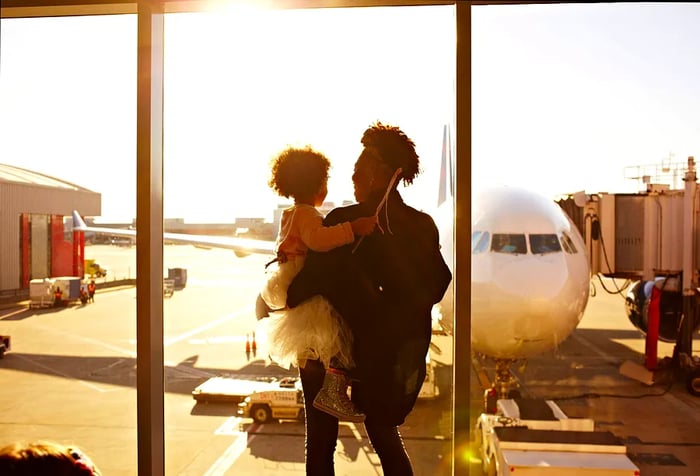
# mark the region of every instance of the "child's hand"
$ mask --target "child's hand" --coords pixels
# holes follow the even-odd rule
[[[377,216],[371,216],[369,217],[363,217],[353,220],[351,223],[352,230],[355,235],[362,236],[368,235],[372,233],[377,223]]]

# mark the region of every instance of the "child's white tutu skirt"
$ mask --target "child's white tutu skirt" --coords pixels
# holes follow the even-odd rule
[[[346,323],[323,296],[315,296],[296,307],[284,311],[272,313],[268,320],[268,340],[271,358],[281,366],[287,368],[293,365],[299,365],[299,360],[312,359],[319,359],[325,367],[329,367],[333,358],[333,366],[349,369],[353,367],[352,350],[352,334]]]
[[[321,296],[315,296],[292,309],[286,309],[287,290],[292,280],[303,267],[305,257],[301,256],[280,264],[268,272],[269,276],[261,294],[264,301],[273,309],[285,309],[278,312],[273,312],[267,320],[269,352],[271,357],[282,367],[288,368],[292,365],[299,365],[299,360],[318,359],[327,367],[331,364],[331,358],[336,357],[332,364],[346,368],[353,368],[352,349],[352,334],[346,323],[327,300]]]
[[[261,293],[261,297],[271,309],[284,309],[286,306],[287,294],[287,290],[292,280],[302,268],[305,260],[305,256],[300,256],[279,264],[274,262],[266,272],[268,277]]]

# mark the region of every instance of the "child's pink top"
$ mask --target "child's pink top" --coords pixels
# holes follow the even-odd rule
[[[278,252],[282,252],[289,258],[306,255],[308,249],[321,252],[354,242],[354,236],[350,222],[345,222],[332,226],[322,226],[323,215],[312,205],[296,205],[284,210],[282,214],[278,239]]]

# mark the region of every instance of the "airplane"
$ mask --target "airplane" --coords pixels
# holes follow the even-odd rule
[[[518,386],[509,369],[513,363],[554,350],[574,331],[583,316],[590,293],[590,269],[585,242],[577,227],[562,208],[552,199],[522,187],[501,186],[487,188],[473,197],[471,233],[471,353],[495,361],[496,369],[492,385],[485,393],[504,398]],[[452,225],[454,221],[452,167],[449,128],[444,127],[438,208],[434,218],[440,231],[441,248],[448,264],[452,267],[453,240]],[[453,291],[451,285],[441,304],[442,316],[449,316],[444,326],[449,328],[451,324]]]
[[[551,199],[525,189],[505,187],[486,190],[474,199],[471,243],[472,351],[492,359],[496,364],[496,377],[492,388],[502,399],[514,384],[508,369],[514,362],[554,350],[574,331],[583,316],[590,293],[590,268],[584,240],[576,227],[559,205]]]
[[[501,187],[488,190],[474,200],[472,208],[472,303],[471,307],[472,349],[476,354],[493,359],[497,366],[492,388],[502,397],[516,385],[509,370],[513,363],[554,349],[570,335],[581,320],[589,297],[590,271],[584,240],[576,227],[561,207],[553,200],[522,188]],[[444,126],[438,206],[433,216],[440,233],[442,252],[453,273],[453,182],[449,126]],[[242,255],[253,253],[273,254],[275,242],[242,238],[164,233],[164,241],[231,249]],[[74,230],[134,237],[137,230],[132,230],[87,226],[78,213],[73,211]],[[450,335],[453,292],[451,284],[440,306],[443,327]]]
[[[275,241],[247,238],[243,238],[224,236],[218,236],[187,234],[164,232],[163,237],[165,242],[190,244],[204,248],[220,248],[233,250],[237,256],[242,257],[252,254],[260,254],[273,255],[275,252]],[[73,226],[73,231],[81,231],[135,239],[136,235],[136,230],[132,229],[89,226],[87,225],[77,210],[73,210],[72,214]]]

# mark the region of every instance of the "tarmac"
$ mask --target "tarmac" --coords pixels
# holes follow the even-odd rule
[[[166,475],[304,475],[304,430],[302,422],[288,421],[260,425],[236,416],[235,404],[196,402],[191,391],[211,377],[286,376],[292,372],[273,365],[266,356],[264,325],[254,319],[252,299],[263,280],[263,260],[250,257],[238,260],[223,250],[202,250],[187,246],[167,246],[166,266],[188,267],[188,285],[164,301]],[[0,397],[0,445],[17,440],[48,439],[76,444],[90,455],[105,475],[137,475],[135,360],[135,288],[130,284],[98,289],[95,303],[54,310],[28,309],[26,301],[0,305],[0,334],[11,334],[12,348],[0,362],[0,376],[4,389]],[[552,399],[571,417],[593,418],[597,430],[608,430],[624,441],[630,458],[645,476],[696,476],[700,470],[700,398],[689,395],[680,379],[660,380],[647,385],[622,373],[620,368],[628,362],[638,365],[644,361],[644,337],[626,320],[622,297],[600,293],[591,299],[580,326],[555,352],[535,358],[516,373],[525,396]],[[417,476],[452,475],[451,407],[452,337],[436,335],[432,351],[441,397],[420,402],[400,429]],[[342,423],[335,458],[337,475],[382,475],[381,467],[361,424]],[[473,368],[470,416],[475,420],[482,408],[481,376],[493,374],[488,360]],[[129,249],[94,246],[86,249],[102,261],[130,259]],[[253,331],[258,339],[257,353],[245,355],[244,343]],[[672,355],[672,344],[659,343],[659,358]],[[480,462],[472,455],[471,475],[480,475]],[[697,335],[694,341],[695,356],[700,348]]]

